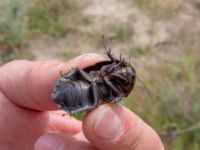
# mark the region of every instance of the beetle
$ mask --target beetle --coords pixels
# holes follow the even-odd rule
[[[83,69],[78,68],[74,68],[63,76],[61,72],[61,78],[58,79],[53,89],[52,98],[58,106],[66,111],[71,115],[73,115],[79,112],[87,112],[95,108],[101,104],[106,103],[116,103],[121,102],[123,98],[128,96],[134,87],[136,80],[136,72],[134,67],[128,62],[123,59],[121,55],[118,59],[113,56],[110,48],[108,51],[107,47],[105,53],[109,59],[104,61],[99,62],[94,65],[87,67]]]

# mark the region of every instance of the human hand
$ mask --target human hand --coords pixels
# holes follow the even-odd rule
[[[68,116],[62,117],[63,111],[60,110],[52,111],[57,109],[51,98],[52,89],[56,81],[60,76],[59,71],[67,72],[73,67],[78,67],[83,68],[102,60],[102,57],[96,54],[89,54],[80,56],[64,64],[55,61],[43,62],[39,61],[35,62],[23,61],[16,61],[6,64],[0,68],[0,134],[0,150],[30,150],[35,148],[35,150],[63,150],[67,149],[72,150],[93,150],[97,149],[102,150],[108,150],[112,149],[119,150],[163,150],[162,144],[158,136],[155,131],[129,110],[119,104],[109,105],[103,105],[87,114],[82,123],[73,118]]]

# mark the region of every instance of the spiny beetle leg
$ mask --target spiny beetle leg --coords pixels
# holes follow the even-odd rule
[[[95,82],[92,82],[92,89],[94,100],[94,106],[96,107],[100,104],[100,100],[98,92],[97,85]]]
[[[111,73],[115,67],[120,66],[114,62],[115,63],[113,63],[109,65],[104,66],[101,68],[101,72],[104,72]]]
[[[124,94],[121,89],[117,89],[112,83],[112,82],[109,81],[108,77],[104,77],[104,80],[107,85],[117,94],[117,97],[115,99],[117,100],[113,100],[117,102],[123,98],[124,96],[123,97]]]
[[[68,73],[66,74],[68,75],[64,75],[63,78],[67,80],[66,81],[72,80],[70,81],[75,80],[76,80],[76,69],[72,68],[72,70]]]
[[[86,107],[77,108],[76,110],[72,110],[70,111],[70,115],[73,115],[77,113],[85,111],[86,112],[91,110],[92,109],[96,108],[96,106],[84,106]]]
[[[83,79],[89,82],[93,82],[92,81],[89,75],[84,71],[82,69],[76,68],[75,71],[75,73],[81,77]]]
[[[116,61],[116,60],[111,52],[111,49],[107,49],[106,47],[106,52],[105,53],[111,61]]]

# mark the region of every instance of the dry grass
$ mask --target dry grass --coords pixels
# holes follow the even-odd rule
[[[158,0],[128,0],[124,1],[116,0],[100,0],[92,1],[88,0],[84,1],[77,0],[79,4],[75,2],[66,5],[69,6],[66,8],[58,4],[58,8],[62,7],[59,12],[57,11],[52,12],[52,4],[56,3],[52,0],[52,3],[44,4],[45,0],[42,0],[42,5],[38,6],[36,2],[31,5],[32,12],[27,13],[34,19],[29,23],[29,28],[25,28],[29,34],[25,36],[28,41],[26,44],[20,43],[20,47],[15,46],[8,50],[5,43],[0,45],[1,50],[0,53],[1,58],[10,58],[2,60],[1,64],[16,58],[26,58],[27,54],[31,55],[33,59],[62,59],[66,60],[85,52],[98,52],[103,53],[101,36],[105,35],[109,45],[117,56],[121,52],[127,58],[131,55],[133,65],[137,68],[138,75],[144,82],[146,87],[138,82],[133,92],[128,99],[124,101],[125,105],[135,112],[153,127],[157,130],[166,145],[166,149],[183,150],[200,150],[200,116],[200,78],[198,75],[200,72],[200,54],[199,52],[200,46],[199,42],[200,38],[200,14],[198,8],[188,1],[176,0],[168,0],[164,1]],[[42,21],[40,16],[47,18],[48,22]],[[59,21],[55,22],[55,16]],[[27,53],[24,53],[25,49]]]

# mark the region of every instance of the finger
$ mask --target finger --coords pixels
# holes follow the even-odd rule
[[[13,149],[13,145],[17,145],[18,149],[28,149],[33,146],[37,138],[46,132],[52,132],[61,133],[66,135],[71,136],[78,133],[82,131],[81,126],[81,122],[78,121],[69,116],[62,117],[57,114],[53,113],[50,111],[41,112],[37,111],[28,110],[21,107],[15,107],[17,106],[5,98],[0,91],[0,93],[0,127],[0,134],[1,132],[0,141],[0,145],[7,147],[4,149]],[[29,148],[25,148],[28,146]]]
[[[64,64],[60,62],[52,61],[48,61],[44,62],[40,61],[35,62],[25,61],[14,61],[5,65],[0,68],[0,88],[7,97],[14,103],[20,106],[27,108],[39,110],[51,110],[56,108],[52,101],[51,96],[52,89],[56,81],[60,76],[60,70],[66,72],[75,67],[83,68],[87,66],[91,65],[103,59],[99,54],[86,54],[78,57]]]
[[[78,136],[76,137],[65,136],[56,134],[50,134],[48,133],[43,135],[36,141],[35,146],[35,150],[96,150],[88,141],[80,139]]]
[[[46,131],[52,131],[62,133],[67,135],[71,135],[70,136],[78,133],[82,131],[82,126],[81,128],[82,123],[73,117],[65,115],[65,116],[60,115],[56,114],[51,114],[53,113],[49,112],[47,114],[48,120],[47,118],[48,123],[47,121]],[[31,120],[30,123],[31,125],[31,121],[33,123]]]
[[[110,105],[103,105],[91,112],[84,118],[83,125],[83,130],[84,134],[89,141],[97,148],[101,150],[108,150],[112,149],[119,150],[163,150],[163,147],[159,137],[153,129],[145,123],[138,117],[130,111],[124,107],[118,104],[114,104]]]

